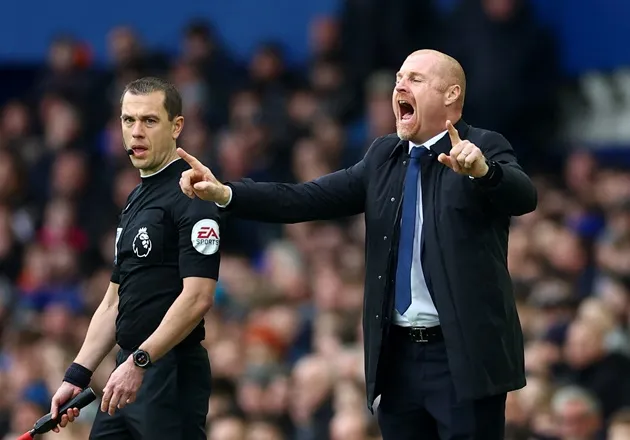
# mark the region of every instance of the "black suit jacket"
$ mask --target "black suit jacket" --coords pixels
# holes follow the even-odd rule
[[[461,119],[456,125],[462,139],[468,139],[480,148],[488,160],[496,162],[496,172],[490,181],[482,182],[457,174],[437,161],[437,156],[451,149],[450,137],[446,134],[422,159],[423,224],[422,263],[426,280],[440,317],[450,366],[458,397],[462,399],[479,398],[520,388],[525,385],[523,338],[507,266],[508,231],[511,217],[534,211],[537,204],[537,193],[531,181],[518,164],[512,148],[506,139],[498,133],[469,126]],[[227,209],[238,216],[269,222],[291,223],[348,216],[365,213],[366,231],[366,267],[363,321],[367,394],[369,409],[379,394],[378,363],[393,313],[393,295],[404,177],[408,159],[408,144],[393,134],[375,140],[362,160],[355,165],[303,184],[257,183],[247,180],[230,183],[234,196]]]

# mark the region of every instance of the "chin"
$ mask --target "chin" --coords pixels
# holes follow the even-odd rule
[[[408,141],[416,134],[415,131],[405,127],[405,128],[398,126],[397,129],[397,135],[401,140]]]
[[[132,157],[131,160],[132,165],[137,169],[143,169],[147,167],[148,161],[145,159],[143,159]]]
[[[410,140],[410,134],[406,131],[398,129],[397,132],[397,136],[402,140],[406,141]]]

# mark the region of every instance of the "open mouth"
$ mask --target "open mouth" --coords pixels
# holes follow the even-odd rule
[[[400,100],[398,101],[400,113],[400,117],[402,121],[410,120],[413,116],[414,112],[414,108],[413,107],[408,101],[404,100]]]
[[[142,153],[148,150],[146,149],[148,148],[141,146],[132,146],[132,151],[133,149],[134,153]]]

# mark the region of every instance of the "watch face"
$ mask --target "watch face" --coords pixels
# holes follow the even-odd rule
[[[147,354],[143,352],[137,352],[135,355],[135,362],[140,366],[145,366],[148,364],[149,360]]]

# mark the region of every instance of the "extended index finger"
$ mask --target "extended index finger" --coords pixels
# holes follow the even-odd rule
[[[204,167],[204,165],[197,159],[193,156],[191,155],[181,148],[177,148],[177,152],[179,156],[183,159],[194,169],[198,171],[203,171]]]
[[[449,136],[451,140],[451,144],[454,145],[460,142],[461,142],[457,129],[455,128],[450,120],[447,120],[446,125],[447,131],[448,129]]]

